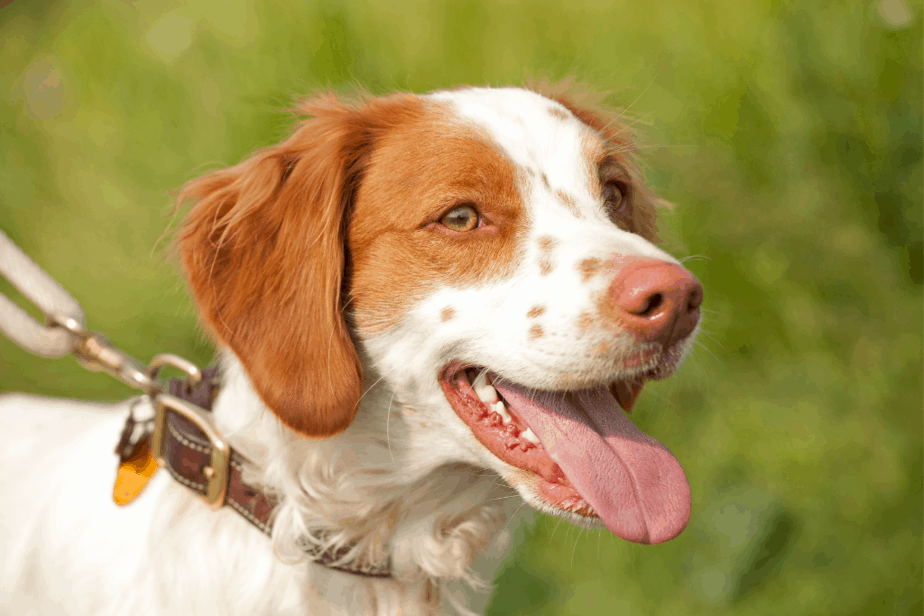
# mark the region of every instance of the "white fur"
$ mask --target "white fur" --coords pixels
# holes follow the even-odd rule
[[[289,496],[278,516],[272,541],[229,507],[214,513],[189,491],[160,470],[134,502],[122,509],[111,502],[117,459],[112,452],[129,404],[86,403],[18,395],[0,396],[0,466],[3,476],[0,516],[0,615],[92,614],[97,615],[226,614],[431,614],[440,606],[440,594],[429,578],[490,582],[509,545],[514,525],[509,515],[520,506],[496,476],[468,466],[408,473],[400,460],[409,436],[399,408],[389,410],[391,394],[374,386],[364,399],[363,411],[346,432],[330,439],[310,441],[289,433],[259,402],[233,355],[223,358],[227,383],[216,403],[215,416],[232,443],[264,465],[259,480]],[[387,539],[399,581],[372,580],[307,563],[296,545],[308,528],[351,528],[334,537],[333,541],[357,541],[357,551],[381,556],[382,540]],[[454,594],[461,605],[467,602],[461,583],[444,588],[444,609]],[[482,608],[488,597],[485,587],[470,607]],[[153,412],[148,405],[139,405],[135,413]],[[470,567],[483,549],[481,561]],[[436,604],[427,606],[428,594]]]
[[[222,356],[223,389],[215,405],[215,419],[232,443],[257,463],[249,478],[275,491],[283,499],[271,541],[229,507],[214,513],[163,471],[157,473],[140,498],[119,509],[110,498],[117,460],[112,451],[129,407],[11,395],[0,397],[0,559],[0,614],[174,615],[431,614],[464,604],[480,612],[488,596],[461,587],[491,581],[519,521],[521,501],[506,482],[514,468],[491,455],[453,411],[435,379],[438,369],[453,359],[498,370],[522,384],[536,388],[571,376],[570,389],[612,381],[619,359],[635,346],[631,338],[600,328],[581,333],[576,322],[612,280],[604,274],[582,282],[576,266],[582,258],[633,255],[677,262],[644,239],[614,226],[592,188],[580,145],[590,129],[576,119],[560,120],[546,111],[560,104],[523,90],[470,89],[430,95],[452,104],[462,122],[477,124],[517,166],[535,172],[520,186],[528,212],[528,236],[515,273],[508,278],[465,289],[442,287],[411,307],[397,325],[375,336],[359,336],[365,391],[355,420],[345,432],[325,440],[310,440],[286,429],[256,396],[238,360],[227,350]],[[348,560],[392,558],[396,580],[373,580],[331,570],[306,561],[298,547],[314,528],[337,529],[331,542],[356,545]],[[554,271],[543,277],[537,272],[539,238],[554,238]],[[539,341],[528,338],[526,312],[541,303],[546,333]],[[537,507],[565,516],[540,500],[529,485],[516,485],[519,495]],[[558,188],[575,198],[578,216],[559,201]],[[607,359],[589,351],[602,341],[614,346]],[[447,322],[439,316],[447,306],[457,315]],[[693,334],[680,351],[688,353]]]

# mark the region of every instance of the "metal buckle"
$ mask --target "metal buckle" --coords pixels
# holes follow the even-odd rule
[[[168,411],[177,413],[195,424],[208,438],[211,449],[211,459],[210,466],[204,469],[207,482],[205,495],[200,495],[212,510],[218,510],[224,505],[229,481],[230,465],[230,448],[206,411],[195,405],[169,394],[161,393],[154,398],[155,414],[155,426],[151,441],[152,452],[159,464],[165,465],[164,457],[167,432],[167,419]]]

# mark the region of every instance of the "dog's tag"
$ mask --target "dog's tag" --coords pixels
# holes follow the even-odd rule
[[[136,445],[132,454],[121,462],[119,466],[113,492],[113,498],[115,503],[120,506],[128,504],[138,496],[158,468],[157,463],[153,456],[150,446],[150,438],[145,438]]]

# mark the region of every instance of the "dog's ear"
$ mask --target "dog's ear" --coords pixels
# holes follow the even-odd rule
[[[326,95],[302,106],[301,111],[311,116],[282,144],[259,152],[235,167],[215,172],[188,183],[179,194],[178,203],[193,198],[197,203],[186,217],[178,239],[181,261],[205,325],[238,356],[263,402],[291,429],[319,438],[343,431],[354,418],[362,386],[361,367],[342,312],[344,270],[346,263],[344,221],[370,145],[361,111]]]
[[[531,81],[527,87],[563,105],[579,120],[594,130],[605,140],[608,152],[616,157],[629,172],[636,188],[634,199],[634,231],[651,242],[659,242],[656,220],[656,206],[671,207],[671,204],[660,198],[646,184],[634,156],[636,149],[633,143],[631,129],[620,122],[624,114],[616,115],[600,103],[605,96],[594,91],[588,87],[569,79],[554,84],[544,81]]]

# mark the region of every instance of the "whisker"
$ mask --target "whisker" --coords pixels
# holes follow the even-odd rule
[[[655,81],[659,74],[661,69],[659,68],[658,70],[652,78],[650,82],[646,87],[636,98],[630,105],[621,111],[621,112],[614,121],[614,123],[622,119],[642,97],[647,91]]]
[[[549,538],[549,542],[551,543],[552,539],[553,539],[558,527],[562,521],[562,518],[559,517],[554,529],[552,533]]]
[[[575,540],[572,551],[571,560],[570,566],[573,568],[573,562],[576,551],[577,546],[579,542],[580,538],[583,533],[584,529],[583,527],[579,527],[579,531],[578,535]]]
[[[390,441],[390,414],[395,394],[393,391],[386,414],[386,440],[388,448],[392,463],[394,463],[394,458],[392,449]]]
[[[519,513],[521,509],[527,505],[525,501],[509,516],[507,521],[501,530],[505,530],[512,520],[516,518],[517,514]]]
[[[384,379],[384,376],[381,376],[366,389],[361,395],[359,401],[361,401],[363,397],[373,389],[380,382]]]
[[[663,144],[641,145],[636,144],[628,148],[624,149],[634,151],[645,149],[668,148],[685,148],[690,147],[697,148],[702,146],[698,144]]]
[[[711,261],[712,259],[705,255],[697,254],[695,255],[690,255],[679,259],[680,262],[683,263],[690,261],[697,260],[704,260]]]
[[[622,126],[614,135],[615,136],[627,131],[633,126],[638,123],[646,120],[654,114],[650,113],[643,116],[641,116],[635,119],[630,123]],[[632,149],[631,146],[627,149]]]

